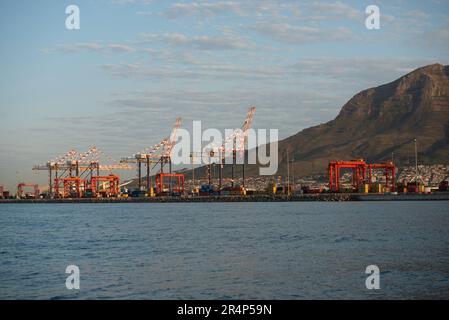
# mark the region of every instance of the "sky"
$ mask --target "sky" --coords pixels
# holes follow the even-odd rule
[[[433,63],[449,64],[449,0],[417,1],[392,0],[374,1],[286,1],[264,0],[207,1],[119,0],[35,0],[1,0],[0,5],[0,138],[0,184],[15,192],[18,181],[47,184],[46,172],[31,171],[33,165],[42,164],[72,149],[83,151],[94,145],[115,159],[129,156],[158,142],[169,134],[176,117],[183,117],[183,127],[189,129],[193,120],[201,120],[204,128],[236,128],[241,126],[248,106],[257,106],[254,128],[277,128],[281,139],[301,130],[333,119],[347,100],[361,90],[392,81],[418,67]],[[380,10],[380,30],[368,30],[365,26],[365,7],[376,4]],[[76,4],[80,10],[80,30],[66,29],[66,8]]]

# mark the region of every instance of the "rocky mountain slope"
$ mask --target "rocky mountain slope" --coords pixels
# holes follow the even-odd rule
[[[393,154],[396,163],[404,165],[414,162],[414,151],[413,138],[418,140],[419,161],[426,164],[449,163],[449,66],[444,66],[440,64],[433,64],[418,69],[390,83],[365,90],[357,94],[344,105],[339,114],[335,119],[326,123],[306,129],[280,142],[279,147],[281,163],[279,173],[285,175],[286,167],[285,150],[290,150],[290,159],[294,159],[292,169],[298,174],[307,174],[323,172],[331,159],[340,159],[345,160],[357,158],[362,158],[368,161],[378,162],[390,160]],[[257,170],[253,166],[249,173],[256,174]]]

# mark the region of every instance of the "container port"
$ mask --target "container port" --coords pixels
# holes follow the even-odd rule
[[[17,193],[11,193],[0,185],[0,202],[87,202],[173,202],[184,201],[188,202],[227,201],[318,201],[383,200],[424,200],[428,199],[441,200],[449,200],[449,165],[426,166],[417,164],[400,169],[391,161],[380,163],[368,163],[364,159],[342,160],[329,160],[327,174],[306,177],[290,176],[290,161],[287,162],[287,176],[245,176],[245,161],[241,165],[241,176],[236,176],[235,171],[237,153],[246,154],[245,143],[238,146],[235,142],[239,139],[245,141],[252,124],[256,107],[250,107],[240,129],[224,139],[220,145],[215,145],[204,151],[211,159],[218,154],[218,160],[205,165],[204,175],[195,178],[195,168],[172,171],[172,152],[177,140],[177,132],[183,122],[181,118],[176,119],[169,136],[163,139],[158,143],[131,156],[122,158],[118,161],[108,155],[104,151],[94,147],[83,153],[72,150],[41,165],[33,166],[34,171],[46,171],[48,175],[48,187],[41,194],[38,184],[21,182],[17,186]],[[224,177],[223,170],[225,163],[225,151],[232,153],[230,177]],[[137,178],[123,182],[117,171],[137,171]],[[191,152],[191,159],[204,156]],[[233,150],[225,150],[225,146],[229,146],[230,141]],[[188,174],[191,178],[185,179]]]

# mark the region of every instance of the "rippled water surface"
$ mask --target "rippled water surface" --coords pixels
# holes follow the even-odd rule
[[[449,298],[449,202],[437,202],[255,203],[102,204],[26,204],[0,205],[0,299],[89,299],[93,298],[116,299],[244,299],[379,298]],[[380,267],[381,290],[365,289],[365,268],[372,263]],[[80,268],[81,290],[67,290],[65,268],[73,263]]]

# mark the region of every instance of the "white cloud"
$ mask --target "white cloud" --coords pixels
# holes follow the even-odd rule
[[[425,11],[415,10],[411,10],[404,13],[404,16],[409,18],[421,20],[426,20],[430,18],[430,15],[424,12]]]
[[[285,23],[269,23],[261,22],[248,27],[262,35],[268,36],[278,41],[297,44],[308,43],[315,43],[323,41],[344,41],[357,39],[357,37],[348,27],[338,27],[334,29],[323,29],[318,27],[302,26]]]
[[[141,35],[141,43],[156,43],[154,42],[166,43],[175,46],[180,46],[189,47],[200,50],[222,50],[245,49],[249,49],[252,45],[248,40],[232,34],[226,34],[215,36],[209,36],[205,35],[193,36],[190,37],[179,33],[166,33],[162,34],[146,33]]]
[[[252,16],[250,15],[261,17],[265,16],[276,17],[280,17],[287,12],[296,16],[300,15],[299,5],[294,3],[284,3],[274,0],[247,0],[243,1],[215,1],[213,2],[203,1],[188,3],[176,3],[170,6],[170,7],[165,13],[167,17],[172,18],[184,17],[189,16],[210,17],[218,15],[233,14],[242,17]]]
[[[348,19],[361,20],[364,16],[364,12],[356,9],[347,4],[338,1],[330,3],[320,2],[314,2],[311,6],[311,12],[318,12],[318,14],[323,16],[329,19],[336,19],[334,18],[343,19]]]
[[[95,42],[88,42],[84,43],[65,44],[59,45],[53,48],[48,48],[41,50],[46,53],[69,52],[83,52],[81,51],[92,52],[102,53],[109,52],[121,53],[130,52],[134,52],[136,48],[126,45],[113,43],[109,44],[103,44]]]
[[[270,79],[281,78],[284,71],[283,67],[263,67],[245,66],[229,63],[211,63],[195,61],[186,66],[172,66],[168,65],[160,66],[147,65],[140,63],[106,64],[102,66],[102,69],[114,77],[129,78],[153,78],[162,81],[169,79],[216,79],[220,80],[227,79],[234,79],[238,80],[247,79]]]
[[[127,4],[136,4],[134,3],[143,4],[150,4],[154,2],[154,0],[112,0],[110,1],[114,4],[118,4],[122,5]]]
[[[242,17],[247,17],[252,16],[265,19],[273,19],[300,18],[303,20],[332,19],[347,19],[358,20],[363,19],[364,12],[340,1],[331,2],[305,1],[297,2],[291,1],[263,0],[247,0],[243,1],[200,1],[188,3],[182,2],[172,4],[165,13],[166,17],[173,18],[196,16],[206,18],[219,15],[232,14]]]
[[[199,15],[204,17],[213,16],[218,14],[233,13],[238,15],[242,15],[243,13],[240,3],[236,2],[228,1],[218,1],[216,2],[203,2],[181,3],[176,3],[172,4],[166,14],[170,18],[176,18],[182,16],[188,16]]]
[[[355,91],[366,89],[370,87],[388,83],[422,66],[439,62],[431,59],[403,59],[399,58],[393,59],[381,58],[377,59],[369,58],[318,58],[316,59],[303,59],[299,61],[291,68],[291,72],[295,74],[299,77],[316,77],[345,83],[346,88]]]

